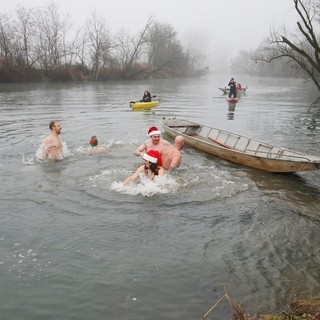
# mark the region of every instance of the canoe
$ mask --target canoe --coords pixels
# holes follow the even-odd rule
[[[230,90],[231,89],[218,87],[218,89],[222,91],[224,94],[228,94]]]
[[[199,150],[212,155],[235,163],[254,168],[270,172],[281,172],[285,173],[303,171],[320,170],[320,156],[316,156],[310,155],[264,142],[235,133],[198,123],[173,117],[164,117],[161,123],[166,133],[172,137],[179,135],[183,136],[186,144]]]
[[[153,100],[155,101],[147,102],[142,102],[138,101],[134,102],[130,102],[130,107],[133,109],[142,109],[151,108],[159,105],[159,100]]]
[[[231,97],[232,98],[227,98],[226,100],[227,102],[236,103],[240,100],[239,99],[237,96],[237,98]]]
[[[229,94],[230,90],[229,88],[223,87],[225,88],[219,87],[217,88],[223,92],[223,94]],[[237,92],[239,93],[243,93],[247,91],[247,87],[241,87],[241,89],[237,88]]]

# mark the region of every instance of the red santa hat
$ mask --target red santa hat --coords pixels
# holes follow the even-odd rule
[[[153,163],[157,163],[160,167],[162,165],[162,161],[160,152],[156,150],[149,150],[143,155],[143,159]]]
[[[98,145],[98,141],[96,136],[92,136],[90,140],[90,143],[92,147],[96,147]]]
[[[161,133],[158,129],[157,127],[150,127],[148,131],[148,134],[150,137],[154,135],[160,135]]]

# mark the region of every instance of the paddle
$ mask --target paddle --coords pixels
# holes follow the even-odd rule
[[[136,101],[130,101],[130,104],[138,102],[143,102],[143,100],[140,100]],[[154,98],[158,96],[154,95],[151,97]]]

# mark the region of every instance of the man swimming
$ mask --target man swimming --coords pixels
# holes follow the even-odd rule
[[[59,122],[57,121],[52,121],[49,123],[49,127],[51,131],[51,133],[43,140],[42,145],[42,147],[41,147],[43,159],[46,159],[50,161],[56,161],[62,158],[62,149],[63,147],[61,139],[59,137],[62,128]]]
[[[177,136],[174,141],[174,142],[173,146],[168,146],[163,148],[161,152],[162,160],[163,161],[162,166],[165,170],[174,169],[178,168],[181,164],[181,155],[180,151],[184,146],[184,138],[181,136]]]
[[[150,138],[135,150],[134,154],[137,156],[141,156],[146,152],[150,150],[156,150],[160,152],[161,152],[164,147],[169,146],[170,146],[170,143],[160,137],[161,133],[158,129],[157,127],[152,127],[148,129],[148,134]]]

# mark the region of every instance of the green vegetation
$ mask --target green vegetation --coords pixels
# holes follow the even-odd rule
[[[305,299],[298,299],[294,301],[288,305],[286,310],[281,312],[281,315],[277,314],[257,315],[253,316],[249,315],[246,315],[242,307],[235,302],[228,294],[224,294],[207,312],[200,320],[208,320],[209,314],[214,313],[214,309],[224,300],[227,300],[231,308],[233,313],[232,318],[234,320],[320,320],[320,296],[316,296]]]

